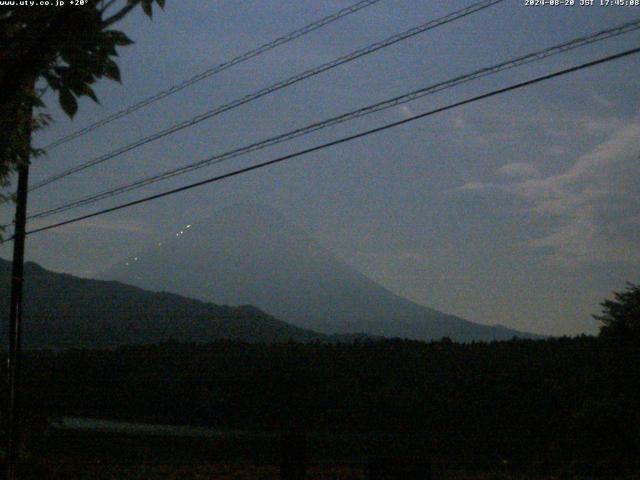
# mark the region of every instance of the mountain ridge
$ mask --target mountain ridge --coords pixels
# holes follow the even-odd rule
[[[505,340],[513,337],[542,338],[537,335],[516,331],[500,325],[482,325],[415,303],[392,292],[334,256],[303,230],[290,222],[279,212],[263,205],[245,203],[236,204],[216,212],[206,220],[186,225],[170,238],[138,253],[129,259],[118,263],[102,273],[99,278],[123,281],[155,291],[169,291],[211,302],[232,304],[249,303],[290,324],[324,333],[349,333],[354,331],[379,336],[432,340],[448,337],[458,341],[491,340]]]
[[[316,341],[343,341],[342,336],[329,336],[290,325],[250,305],[233,307],[208,303],[167,292],[152,292],[119,282],[85,279],[68,274],[52,272],[33,262],[25,262],[25,273],[23,335],[25,348],[63,349],[68,348],[107,348],[124,345],[161,343],[170,340],[185,342],[204,342],[225,339],[253,342]],[[11,263],[0,258],[0,316],[8,319]],[[0,334],[6,338],[8,331],[7,322],[0,322]]]

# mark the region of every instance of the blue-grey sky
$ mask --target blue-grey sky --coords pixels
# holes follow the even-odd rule
[[[640,282],[640,128],[638,79],[639,55],[479,102],[282,164],[133,208],[28,237],[27,256],[53,270],[89,276],[225,206],[242,201],[271,205],[310,233],[329,250],[391,290],[414,301],[474,321],[548,334],[596,333],[596,325],[589,315],[599,312],[599,302],[629,281]],[[525,6],[523,0],[508,1],[327,72],[37,191],[29,199],[31,213],[162,170],[184,164],[498,62],[640,17],[640,8],[611,6]],[[44,144],[245,51],[351,4],[347,1],[276,0],[246,1],[167,0],[165,12],[156,11],[151,22],[138,11],[120,25],[137,43],[121,50],[122,85],[104,80],[95,88],[102,105],[83,98],[76,118],[66,119],[53,96],[45,97],[55,122],[35,137],[35,144]],[[383,0],[378,4],[216,76],[90,134],[59,147],[32,165],[32,182],[321,63],[472,3],[468,1]],[[445,91],[399,107],[103,202],[105,207],[310,146],[614,52],[638,46],[640,33],[632,33]],[[32,228],[99,208],[95,205],[33,223]],[[3,244],[0,254],[8,259],[11,249]],[[10,208],[2,208],[3,220],[11,219]]]

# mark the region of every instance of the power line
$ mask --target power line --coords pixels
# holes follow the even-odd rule
[[[343,114],[238,148],[208,158],[185,166],[172,169],[105,191],[78,199],[69,203],[30,215],[29,219],[43,218],[51,215],[96,202],[100,200],[140,188],[150,184],[247,154],[332,126],[396,106],[483,77],[546,58],[553,55],[629,32],[640,28],[640,18],[636,20],[586,36],[576,38],[567,42],[522,56],[432,85]]]
[[[73,174],[109,160],[139,147],[187,128],[191,127],[201,122],[294,84],[365,56],[404,40],[485,9],[504,0],[483,0],[465,8],[451,13],[437,19],[429,21],[420,25],[355,51],[266,87],[196,116],[186,121],[179,123],[150,135],[98,157],[47,178],[33,185],[30,190],[35,190]]]
[[[512,91],[541,82],[618,59],[635,54],[640,53],[640,48],[636,48],[605,57],[573,67],[539,77],[480,95],[401,120],[368,130],[336,140],[257,164],[203,180],[157,194],[152,195],[136,200],[53,224],[26,232],[27,235],[37,233],[84,220],[144,203],[204,185],[216,182],[291,159],[367,136],[449,110],[481,100]]]
[[[250,59],[260,55],[323,27],[335,21],[381,1],[382,0],[363,0],[329,15],[267,43],[208,69],[165,90],[159,92],[85,127],[60,138],[41,148],[49,150],[75,139],[145,107],[157,101],[174,94],[194,84]]]

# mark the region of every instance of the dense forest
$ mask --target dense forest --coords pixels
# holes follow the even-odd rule
[[[516,471],[557,472],[595,474],[638,471],[639,423],[637,393],[640,389],[640,364],[637,346],[632,340],[585,337],[462,344],[445,340],[429,343],[401,340],[363,340],[348,344],[298,343],[263,344],[223,341],[207,344],[162,343],[157,345],[100,350],[37,351],[27,354],[24,373],[26,409],[37,417],[72,415],[169,423],[188,423],[262,432],[289,430],[302,431],[310,435],[343,432],[361,439],[341,448],[343,457],[349,448],[359,452],[373,437],[386,448],[416,449],[441,463],[483,470],[505,466]]]
[[[457,343],[448,338],[430,342],[401,339],[354,338],[341,344],[318,337],[309,341],[251,342],[227,339],[205,342],[166,341],[153,344],[96,349],[28,350],[23,359],[23,393],[25,466],[60,465],[60,458],[69,458],[72,466],[84,462],[141,465],[152,463],[278,465],[278,440],[292,435],[308,442],[311,464],[358,465],[382,455],[425,459],[443,471],[498,472],[510,479],[520,475],[602,478],[636,478],[640,468],[640,416],[638,398],[640,387],[640,286],[631,284],[627,290],[602,303],[600,336]],[[140,423],[208,426],[215,429],[215,438],[182,438],[71,430],[60,427],[71,417],[119,420]],[[56,478],[148,478],[143,476],[79,476],[66,472]],[[32,478],[51,477],[45,467]],[[0,401],[6,402],[6,390],[0,390]]]

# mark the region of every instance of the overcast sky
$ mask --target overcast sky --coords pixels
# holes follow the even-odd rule
[[[479,323],[498,324],[544,334],[596,333],[591,314],[599,312],[599,302],[629,281],[640,282],[640,128],[638,78],[640,56],[634,56],[473,104],[281,164],[133,208],[31,236],[27,244],[27,257],[51,269],[88,277],[221,208],[237,202],[254,202],[274,207],[313,236],[329,250],[392,291],[417,302]],[[29,199],[30,213],[245,144],[639,17],[640,8],[591,6],[528,7],[520,0],[508,1],[327,72],[34,192]],[[288,0],[234,1],[168,0],[165,12],[156,11],[151,22],[138,11],[120,25],[137,43],[121,50],[122,85],[105,80],[96,87],[101,106],[84,99],[74,120],[65,119],[52,95],[45,99],[56,122],[34,139],[40,146],[221,62],[353,3],[348,1]],[[326,61],[472,3],[468,1],[383,0],[377,4],[207,80],[59,148],[33,163],[31,182],[40,179]],[[638,45],[640,34],[635,32],[480,80],[279,146],[163,182],[92,206],[32,223],[31,228],[157,192],[323,142]],[[4,206],[1,219],[11,220],[11,208]],[[0,254],[9,259],[11,249],[3,244]]]

